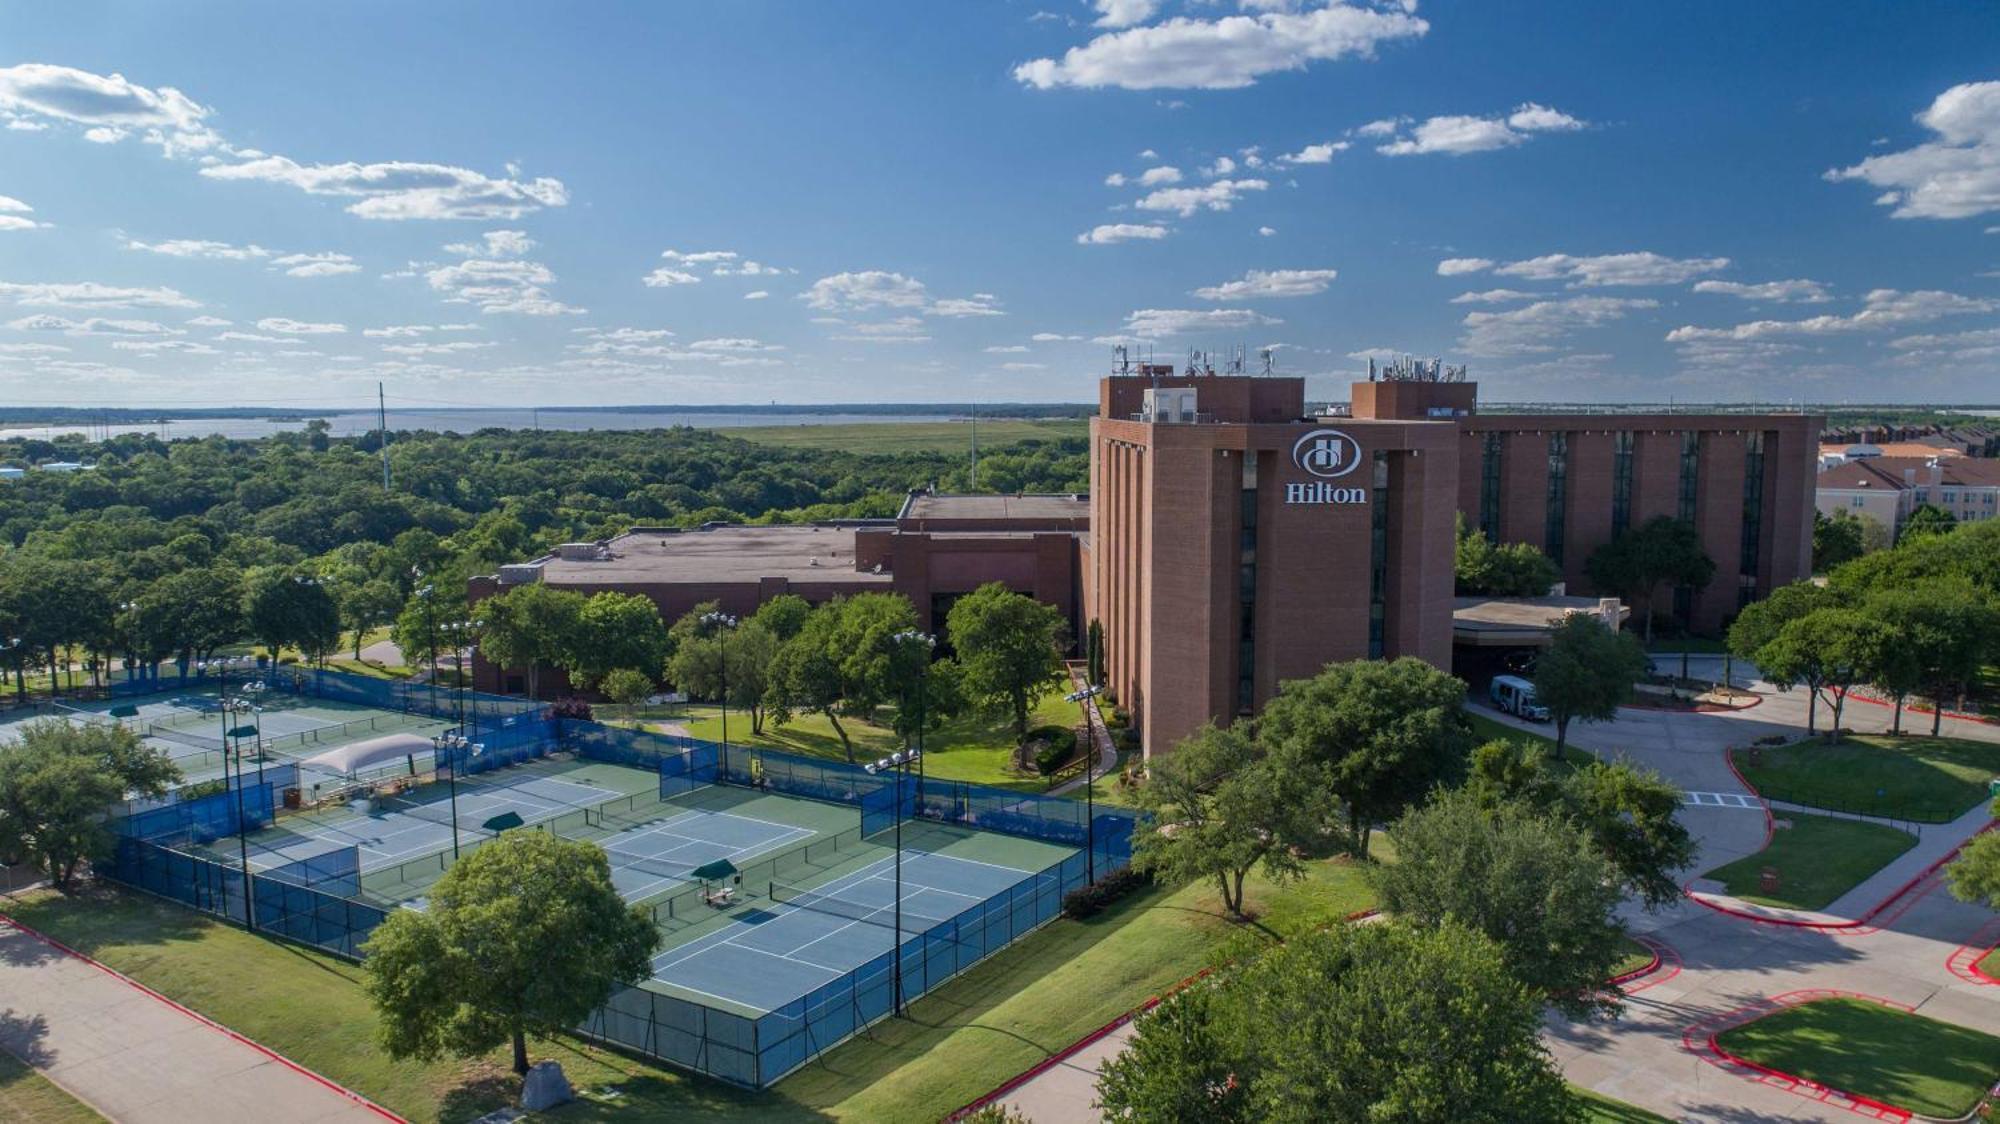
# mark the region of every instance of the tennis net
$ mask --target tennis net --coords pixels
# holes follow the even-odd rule
[[[774,880],[769,885],[769,898],[775,904],[783,904],[886,927],[893,927],[893,910],[891,905],[871,906],[867,904],[848,900],[832,894],[804,889]],[[905,916],[920,921],[929,920],[909,911],[906,902]]]
[[[164,741],[213,753],[220,754],[225,747],[221,738],[193,734],[153,724],[146,731],[148,736]]]

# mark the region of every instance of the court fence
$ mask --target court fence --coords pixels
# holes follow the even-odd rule
[[[653,1060],[753,1089],[767,1087],[893,1011],[899,967],[905,1000],[911,1002],[1058,916],[1065,894],[1130,863],[1134,816],[1121,808],[1101,808],[1093,820],[1084,802],[935,779],[878,775],[841,763],[546,716],[542,707],[513,699],[483,700],[482,755],[439,750],[437,766],[474,773],[568,749],[579,756],[657,772],[662,797],[721,783],[854,806],[859,826],[747,865],[752,883],[837,865],[839,852],[859,845],[903,815],[1093,850],[1074,852],[946,921],[907,935],[900,946],[776,1009],[754,1017],[668,993],[650,982],[622,987],[578,1029],[584,1036]],[[360,872],[357,851],[348,849],[245,876],[242,868],[193,852],[235,833],[272,824],[285,787],[298,783],[296,766],[275,766],[197,798],[157,802],[122,818],[110,878],[151,894],[356,960],[368,937],[393,909],[363,898],[380,871]],[[294,682],[302,692],[425,713],[427,693],[333,672],[307,672]],[[588,836],[621,827],[615,806],[578,810],[529,828]],[[649,903],[662,926],[710,915],[693,887]],[[447,851],[411,862],[443,870],[451,862]],[[441,709],[456,704],[440,691]]]

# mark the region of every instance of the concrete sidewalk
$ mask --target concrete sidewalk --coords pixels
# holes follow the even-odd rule
[[[101,965],[0,917],[0,1048],[34,1066],[42,1075],[119,1124],[180,1124],[195,1120],[221,1122],[384,1122],[400,1118],[277,1055],[206,1020]]]

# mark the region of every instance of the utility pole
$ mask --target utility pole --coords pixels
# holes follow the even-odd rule
[[[382,383],[378,381],[378,415],[380,444],[379,448],[382,468],[384,492],[392,490],[391,475],[388,450],[388,433],[386,425],[386,412],[385,395]]]
[[[972,409],[971,420],[970,491],[977,492],[978,449],[977,442],[977,424],[978,418],[976,404]]]

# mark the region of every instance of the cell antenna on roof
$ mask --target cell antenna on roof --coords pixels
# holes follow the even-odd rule
[[[1232,375],[1244,375],[1247,361],[1247,350],[1245,345],[1238,344],[1232,346],[1230,356],[1227,363],[1227,372]]]
[[[1266,375],[1273,375],[1276,355],[1276,351],[1274,347],[1267,346],[1260,349],[1260,355],[1262,362],[1262,373]]]
[[[1115,366],[1114,373],[1121,375],[1126,375],[1130,373],[1130,362],[1127,345],[1122,344],[1114,345]]]

